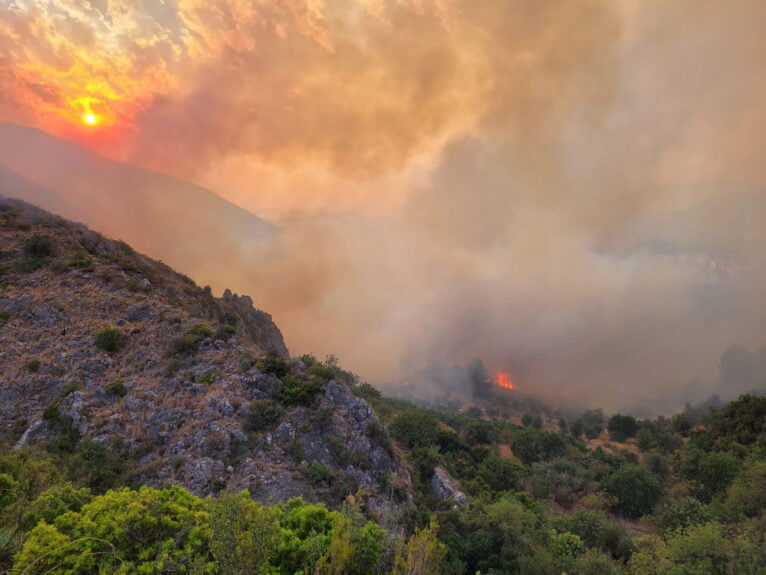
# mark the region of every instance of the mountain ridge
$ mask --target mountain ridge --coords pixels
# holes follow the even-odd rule
[[[53,441],[68,450],[84,441],[136,463],[128,472],[136,483],[154,485],[180,484],[198,495],[246,489],[260,501],[280,501],[295,496],[334,503],[364,487],[370,511],[382,516],[406,507],[411,487],[408,470],[388,442],[386,432],[367,402],[354,396],[331,368],[309,359],[291,361],[280,332],[269,315],[253,307],[251,298],[226,291],[220,299],[162,263],[140,255],[123,242],[109,240],[79,224],[73,224],[20,201],[0,199],[0,364],[0,417],[6,424],[1,433],[18,449]],[[391,482],[401,485],[403,496],[391,497]]]

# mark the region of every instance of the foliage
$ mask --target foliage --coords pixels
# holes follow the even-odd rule
[[[283,378],[290,372],[290,366],[276,351],[268,351],[257,359],[255,367],[262,372],[273,375],[278,378]]]
[[[210,538],[210,552],[215,564],[217,573],[221,575],[234,575],[244,573],[268,573],[268,562],[278,549],[280,537],[276,511],[262,506],[251,499],[247,490],[236,494],[225,494],[207,504],[209,516]]]
[[[245,424],[246,429],[252,431],[259,431],[268,427],[279,419],[284,409],[276,402],[270,399],[263,400],[255,400],[251,401],[248,407],[248,412]]]
[[[35,373],[39,372],[41,364],[40,360],[36,358],[31,358],[26,361],[25,366],[30,372]]]
[[[122,397],[126,396],[128,391],[124,384],[122,380],[118,378],[112,381],[104,390],[109,394],[118,397]]]
[[[102,327],[96,334],[94,341],[94,345],[100,349],[108,353],[113,353],[119,350],[123,346],[124,342],[123,335],[119,329],[115,327]]]
[[[279,389],[278,396],[281,401],[288,405],[311,405],[317,393],[321,389],[323,383],[314,378],[310,378],[305,380],[295,376],[288,375],[283,378],[281,389]]]
[[[529,465],[538,461],[544,461],[559,457],[566,453],[566,442],[560,434],[553,432],[542,431],[531,428],[522,428],[515,431],[513,435],[512,449],[514,453],[525,465]]]
[[[492,382],[487,373],[486,368],[481,360],[475,357],[467,366],[466,371],[472,390],[477,397],[487,397],[491,395],[492,387]]]
[[[205,372],[205,373],[201,375],[199,381],[204,384],[211,385],[217,380],[221,373],[220,369],[215,368]]]
[[[576,421],[572,431],[575,436],[579,436],[583,432],[588,439],[594,439],[598,437],[604,429],[605,422],[603,410],[599,409],[593,409],[585,412]]]
[[[615,498],[615,502],[612,507],[615,512],[631,519],[637,519],[651,511],[662,495],[662,485],[651,472],[636,465],[629,464],[620,468],[605,480],[602,486],[606,492]]]
[[[55,252],[54,245],[52,239],[48,236],[40,234],[34,234],[25,239],[23,247],[24,255],[28,258],[40,259],[53,256]]]
[[[626,439],[634,437],[639,429],[635,418],[628,415],[623,415],[618,413],[611,417],[608,422],[607,427],[610,439],[620,442],[624,442]]]
[[[174,486],[163,490],[144,487],[137,491],[126,489],[111,491],[84,505],[79,512],[69,511],[57,517],[52,525],[43,521],[31,530],[14,563],[15,570],[31,574],[40,574],[52,572],[92,573],[107,572],[119,574],[164,572],[187,568],[197,553],[204,552],[209,534],[208,517],[203,508],[203,502],[179,487]]]
[[[731,518],[735,520],[741,516],[750,517],[758,517],[766,508],[766,460],[752,461],[739,475],[727,489],[725,503],[725,513]]]
[[[437,520],[432,517],[428,527],[423,529],[416,529],[414,534],[410,539],[394,565],[393,575],[430,575],[440,573],[440,567],[446,554],[446,546],[437,539],[439,526]]]
[[[685,451],[681,461],[680,470],[681,477],[694,482],[696,495],[703,503],[709,503],[714,496],[724,491],[737,474],[740,466],[739,460],[732,453],[722,452],[715,452],[707,453],[695,447],[691,447]]]
[[[402,413],[394,420],[390,426],[390,430],[395,440],[410,448],[421,447],[426,447],[435,443],[437,438],[439,429],[437,420],[434,416],[425,411],[416,409],[412,409]]]

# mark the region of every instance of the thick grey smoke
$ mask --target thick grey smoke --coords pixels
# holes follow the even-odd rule
[[[545,0],[281,1],[263,4],[181,0],[177,17],[161,17],[163,52],[148,39],[168,76],[162,86],[182,86],[142,99],[130,132],[111,154],[200,183],[261,215],[267,209],[282,230],[275,244],[222,255],[212,267],[179,253],[172,262],[201,283],[251,294],[258,305],[273,314],[294,353],[337,354],[342,364],[374,382],[394,384],[439,364],[445,371],[479,356],[491,371],[510,372],[519,388],[527,392],[584,399],[611,409],[696,381],[716,381],[721,353],[734,342],[756,350],[766,343],[766,39],[766,6],[762,2]],[[147,59],[131,44],[132,70]],[[21,106],[9,89],[4,100]]]

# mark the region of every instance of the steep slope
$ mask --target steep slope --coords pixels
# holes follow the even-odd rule
[[[137,249],[211,283],[234,261],[248,261],[259,246],[273,238],[277,232],[276,227],[201,187],[153,172],[104,158],[77,145],[40,131],[9,123],[0,123],[0,194],[24,200],[73,220],[82,222],[99,232],[125,240]]]
[[[251,299],[227,292],[220,299],[164,265],[134,252],[126,243],[111,241],[85,228],[17,201],[0,199],[0,418],[4,423],[3,434],[19,448],[56,441],[70,449],[81,440],[93,441],[130,462],[135,481],[158,485],[176,482],[197,494],[246,488],[259,500],[281,500],[295,495],[335,502],[362,487],[371,512],[388,513],[406,503],[410,490],[409,474],[388,443],[387,434],[368,404],[337,379],[332,368],[310,360],[289,362],[282,336],[268,314],[252,308]]]

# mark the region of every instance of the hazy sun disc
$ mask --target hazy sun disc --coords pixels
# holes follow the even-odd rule
[[[95,125],[97,120],[97,119],[96,115],[92,113],[88,113],[83,116],[83,120],[86,124],[91,125]]]

